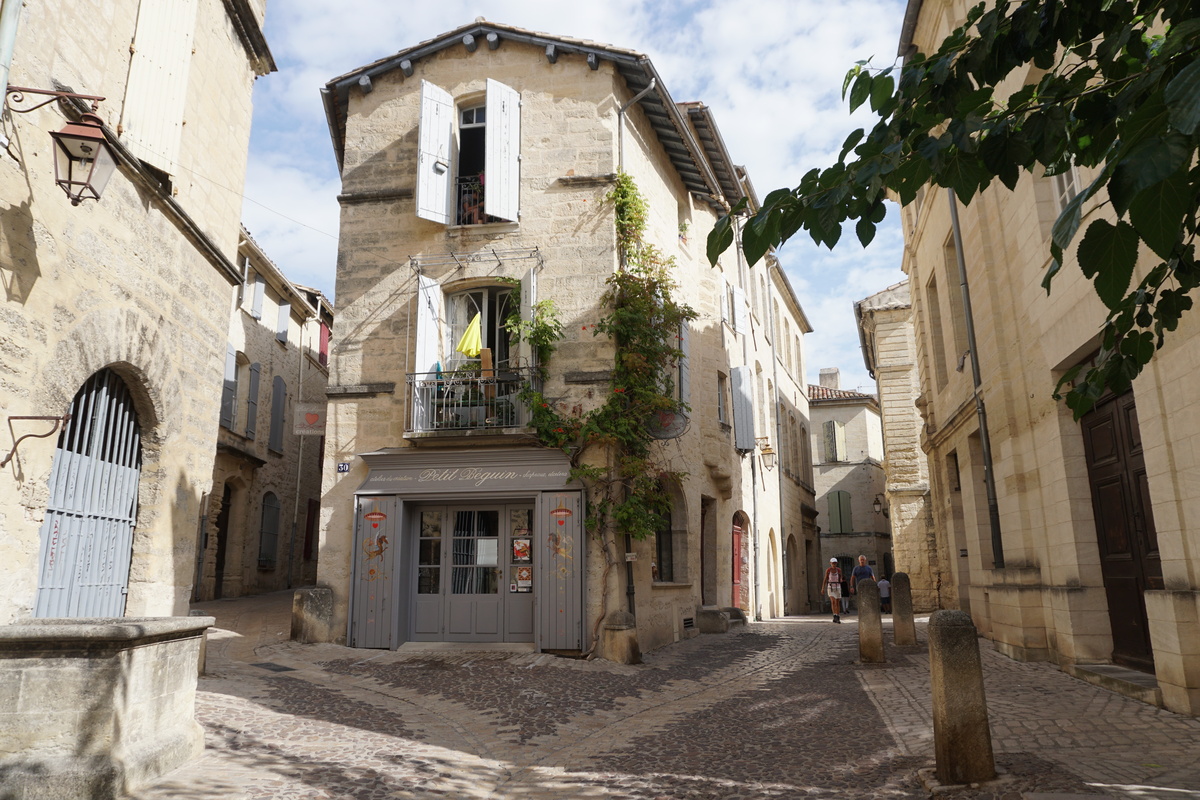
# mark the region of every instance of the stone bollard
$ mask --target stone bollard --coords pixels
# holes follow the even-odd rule
[[[880,594],[876,581],[868,578],[856,582],[856,594],[859,603],[858,622],[860,661],[864,663],[883,663],[885,659],[883,641]]]
[[[944,784],[963,784],[987,781],[996,777],[977,636],[971,617],[967,612],[942,610],[932,614],[928,626],[928,634],[937,779]]]
[[[302,643],[332,642],[334,639],[332,626],[333,616],[333,593],[331,588],[322,586],[306,586],[296,590],[293,597],[293,602],[290,635],[291,640]]]
[[[898,646],[916,645],[917,642],[912,603],[911,584],[909,576],[902,572],[897,572],[891,578],[891,590],[894,642]]]

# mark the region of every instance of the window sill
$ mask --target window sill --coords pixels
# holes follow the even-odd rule
[[[477,233],[483,235],[491,235],[499,233],[515,232],[519,230],[520,226],[518,222],[503,221],[498,222],[471,224],[447,225],[446,229],[448,236],[461,237]]]
[[[693,584],[689,582],[660,581],[653,581],[650,587],[655,590],[662,589],[677,589],[690,588]]]

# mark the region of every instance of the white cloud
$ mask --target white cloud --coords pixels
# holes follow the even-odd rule
[[[842,78],[856,60],[872,57],[880,65],[892,63],[905,6],[904,0],[747,0],[731,4],[707,0],[610,0],[601,4],[564,3],[559,0],[441,0],[435,3],[397,3],[392,0],[273,0],[268,7],[267,35],[281,72],[260,79],[255,96],[256,113],[246,194],[267,208],[247,202],[244,217],[257,240],[287,274],[332,294],[337,243],[266,209],[332,234],[337,234],[339,182],[319,95],[320,88],[332,78],[484,16],[490,20],[535,30],[604,42],[649,54],[675,101],[699,100],[711,107],[735,162],[745,164],[760,196],[781,185],[794,185],[807,170],[831,163],[849,130],[871,122],[863,111],[850,118],[840,97]],[[901,279],[899,230],[885,223],[872,247],[862,251],[849,229],[835,252],[819,251],[807,241],[790,244],[781,252],[784,265],[817,332],[805,341],[811,381],[818,366],[840,366],[845,385],[870,387],[858,350],[851,303]]]

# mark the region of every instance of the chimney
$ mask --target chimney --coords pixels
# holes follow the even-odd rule
[[[821,387],[832,389],[840,389],[840,370],[837,368],[821,368],[819,376],[819,383]]]

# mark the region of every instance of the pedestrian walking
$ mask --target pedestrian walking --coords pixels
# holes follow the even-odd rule
[[[880,594],[881,612],[886,613],[891,613],[890,590],[890,582],[885,576],[878,580],[877,584]]]
[[[849,580],[849,589],[851,595],[857,594],[857,584],[859,580],[869,579],[874,580],[875,576],[872,569],[868,564],[865,554],[858,557],[858,563],[853,570]]]
[[[830,558],[830,565],[825,572],[820,590],[822,595],[827,595],[830,599],[834,623],[840,623],[842,588],[844,577],[836,558]]]

